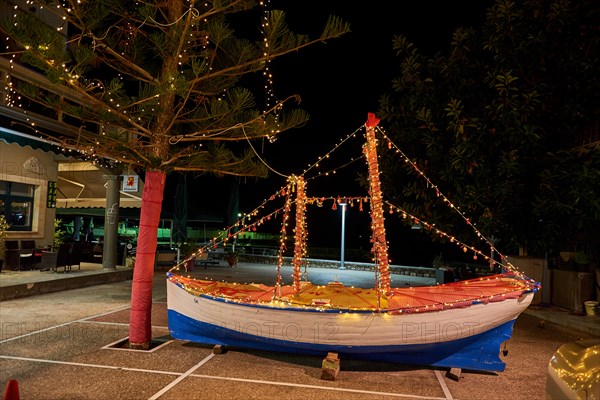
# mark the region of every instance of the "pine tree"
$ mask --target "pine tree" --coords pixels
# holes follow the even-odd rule
[[[28,1],[27,10],[15,6],[15,17],[3,26],[15,50],[13,59],[40,71],[53,83],[73,94],[69,98],[26,84],[13,88],[14,92],[54,110],[64,116],[63,121],[78,122],[81,128],[56,138],[67,147],[145,171],[145,182],[132,295],[130,343],[133,347],[148,347],[150,340],[151,289],[159,219],[166,175],[171,171],[208,172],[241,176],[264,176],[266,172],[245,143],[251,140],[274,137],[284,131],[304,123],[309,116],[300,109],[283,110],[295,97],[270,101],[265,111],[255,103],[255,89],[244,87],[243,77],[267,72],[271,60],[286,54],[349,32],[349,25],[335,16],[329,18],[320,36],[315,38],[293,33],[286,25],[284,11],[264,9],[264,3],[251,0],[222,0],[211,2],[198,2],[194,0],[145,1],[103,0],[90,1],[62,0],[58,4],[52,1]],[[54,15],[60,23],[52,28],[30,12],[43,10]]]

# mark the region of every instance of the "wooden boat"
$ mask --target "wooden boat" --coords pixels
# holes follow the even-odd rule
[[[337,352],[340,356],[389,362],[491,371],[504,371],[505,364],[499,357],[501,344],[510,338],[514,322],[520,313],[528,307],[538,286],[535,282],[506,274],[430,287],[392,289],[391,293],[378,300],[375,289],[352,288],[336,283],[325,286],[302,285],[301,291],[295,295],[292,285],[282,286],[280,295],[273,299],[276,288],[262,285],[237,284],[191,279],[169,272],[167,282],[169,330],[174,338],[200,343],[325,356],[329,352]]]
[[[540,285],[514,269],[508,262],[498,263],[491,257],[483,256],[492,264],[500,264],[504,273],[480,278],[428,287],[392,288],[390,278],[383,215],[383,201],[379,184],[374,128],[378,120],[370,114],[367,124],[367,143],[364,150],[369,165],[373,252],[375,260],[376,280],[373,288],[354,288],[335,282],[325,286],[316,286],[300,280],[300,268],[305,252],[305,231],[304,210],[310,199],[305,196],[303,177],[292,177],[287,188],[279,193],[286,198],[282,219],[287,222],[293,202],[296,208],[296,221],[293,266],[293,285],[281,284],[282,248],[279,254],[277,283],[273,286],[220,282],[184,277],[176,271],[185,261],[167,274],[168,314],[170,334],[177,339],[209,344],[325,356],[328,352],[337,352],[340,356],[389,362],[490,371],[504,371],[505,365],[499,356],[501,344],[510,338],[515,320],[529,305]],[[461,244],[465,251],[470,250],[483,255],[478,249]],[[290,193],[295,193],[296,199],[292,202]],[[283,223],[282,237],[288,223]],[[492,253],[497,251],[489,241]],[[264,219],[257,219],[259,225]]]

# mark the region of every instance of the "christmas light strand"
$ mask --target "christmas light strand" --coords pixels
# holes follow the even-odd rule
[[[379,171],[377,151],[377,140],[375,136],[375,127],[379,121],[373,114],[369,114],[369,121],[365,124],[366,132],[366,142],[363,148],[367,161],[369,178],[369,187],[371,215],[371,224],[373,252],[376,268],[379,278],[379,283],[378,287],[385,294],[389,292],[391,287],[388,254],[388,248],[385,229],[383,210],[383,199],[379,175]]]
[[[316,175],[312,176],[312,177],[307,179],[307,182],[308,181],[325,176],[334,175],[338,172],[337,171],[347,167],[360,160],[364,158],[364,155],[361,155],[360,157],[354,158],[347,162],[339,166],[330,169],[326,171],[320,172]]]
[[[388,149],[395,149],[396,153],[400,155],[402,159],[412,167],[416,171],[419,176],[427,182],[427,187],[434,191],[437,197],[439,197],[446,203],[449,208],[458,214],[480,239],[484,241],[490,246],[490,250],[492,254],[495,252],[506,262],[506,267],[512,270],[517,271],[516,267],[509,262],[506,256],[497,250],[493,242],[483,235],[467,215],[460,210],[427,176],[418,166],[417,164],[404,154],[400,148],[389,138],[381,128],[377,127],[378,130],[387,141]]]
[[[278,272],[283,264],[283,252],[286,248],[285,243],[287,239],[287,227],[292,205],[296,203],[295,247],[293,264],[295,269],[293,275],[295,282],[299,282],[299,266],[302,259],[306,254],[306,238],[308,234],[304,212],[300,212],[306,205],[315,204],[322,207],[325,201],[332,201],[332,209],[336,210],[338,204],[345,202],[353,206],[357,201],[362,212],[363,202],[371,202],[371,206],[373,238],[373,252],[382,291],[390,290],[389,278],[385,278],[386,270],[389,277],[389,261],[387,257],[388,246],[385,235],[383,204],[387,206],[390,213],[395,213],[402,215],[405,219],[409,218],[415,223],[420,223],[427,229],[447,239],[467,252],[472,251],[475,259],[481,257],[490,262],[490,265],[497,265],[518,275],[523,276],[505,257],[497,251],[490,241],[485,238],[459,209],[450,202],[429,179],[385,134],[378,126],[378,130],[388,142],[388,148],[394,148],[399,155],[417,171],[446,203],[463,217],[469,226],[476,230],[478,236],[490,245],[491,249],[500,255],[500,261],[495,260],[478,249],[459,240],[455,237],[439,229],[435,225],[409,213],[401,208],[380,198],[381,207],[374,205],[373,193],[381,192],[377,159],[376,147],[378,143],[373,133],[369,139],[369,129],[367,129],[367,143],[363,148],[369,167],[369,176],[371,197],[359,196],[354,197],[344,196],[314,197],[306,197],[303,186],[299,191],[298,186],[305,182],[303,176],[297,177],[291,176],[287,185],[266,200],[258,207],[226,230],[227,234],[219,240],[212,240],[210,246],[216,246],[221,243],[225,243],[231,235],[229,231],[235,227],[239,229],[237,234],[241,234],[250,230],[256,230],[256,226],[264,222],[265,218],[260,219],[253,223],[245,224],[245,219],[250,219],[257,216],[260,210],[265,207],[266,203],[280,196],[286,196],[286,205],[270,214],[269,218],[283,211],[284,219],[281,230],[280,249],[278,259]],[[356,131],[344,139],[325,155],[320,158],[321,161],[327,157],[347,140],[355,135]],[[294,190],[298,191],[296,201],[290,197]],[[317,161],[311,168],[319,166]]]
[[[263,214],[262,210],[266,209],[267,205],[271,202],[275,201],[278,197],[282,197],[286,195],[288,185],[281,188],[270,196],[262,201],[255,209],[246,214],[240,219],[231,225],[227,227],[216,236],[210,239],[207,244],[199,247],[190,255],[170,270],[187,270],[187,262],[198,256],[202,255],[206,252],[216,249],[221,245],[226,246],[229,239],[237,239],[238,236],[250,231],[256,231],[258,227],[276,217],[284,210],[283,206],[259,218],[259,215]],[[252,218],[257,218],[253,223]]]
[[[412,224],[419,224],[428,230],[434,232],[441,237],[447,238],[452,243],[461,248],[465,253],[470,250],[474,253],[473,259],[477,260],[479,255],[480,256],[487,261],[489,261],[491,265],[496,265],[511,271],[516,275],[523,275],[513,265],[508,262],[505,257],[501,257],[501,261],[497,261],[485,254],[480,250],[459,240],[454,236],[447,233],[436,227],[435,225],[413,215],[400,207],[393,204],[388,201],[383,201],[389,208],[389,213],[394,215],[394,212],[399,215],[405,220],[410,220]]]
[[[500,302],[511,299],[517,299],[526,293],[539,290],[539,284],[530,279],[524,280],[517,276],[504,274],[441,285],[434,288],[429,287],[415,288],[395,288],[389,293],[384,307],[380,308],[377,302],[368,306],[338,305],[332,302],[325,305],[314,305],[312,299],[312,292],[330,292],[339,293],[343,291],[363,299],[367,298],[371,289],[337,286],[333,288],[328,285],[305,285],[299,293],[290,292],[276,299],[269,295],[277,289],[261,285],[238,283],[219,282],[212,280],[201,280],[171,274],[168,279],[174,282],[193,295],[223,300],[230,303],[253,304],[275,308],[289,308],[322,311],[334,311],[344,314],[359,312],[386,313],[390,315],[422,313],[469,307],[474,305]],[[308,294],[309,300],[303,300],[300,296],[304,293]],[[435,296],[441,296],[446,300],[437,300]]]
[[[292,263],[293,267],[293,280],[294,292],[296,293],[300,292],[301,270],[302,262],[306,255],[306,248],[307,234],[305,214],[306,214],[306,205],[307,201],[305,191],[305,180],[301,177],[297,177],[295,181],[296,187],[296,216],[294,234],[294,251]]]
[[[313,169],[319,167],[322,162],[330,157],[336,150],[350,139],[352,138],[356,138],[359,131],[362,130],[362,126],[351,133],[344,138],[341,139],[340,142],[335,145],[332,149],[322,156],[318,157],[317,161],[307,167],[300,176],[306,177],[307,173]]]
[[[270,0],[262,0],[258,3],[262,9],[261,26],[261,32],[263,35],[263,54],[265,65],[263,73],[265,84],[266,108],[263,114],[263,118],[271,111],[267,111],[274,107],[272,113],[275,119],[275,128],[267,138],[271,144],[277,140],[277,133],[279,133],[281,128],[280,117],[283,105],[277,98],[274,91],[273,75],[271,68],[270,45],[267,32],[269,30],[270,6]]]
[[[281,297],[281,269],[283,265],[283,255],[286,249],[287,231],[289,217],[291,210],[293,200],[291,194],[293,190],[295,182],[292,179],[296,177],[290,177],[287,188],[287,192],[285,193],[286,199],[283,211],[282,226],[281,224],[280,242],[278,256],[277,267],[277,271],[276,290],[273,295],[276,297]]]

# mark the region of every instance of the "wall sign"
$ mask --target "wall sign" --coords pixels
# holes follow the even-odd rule
[[[124,175],[123,178],[122,190],[125,192],[137,192],[138,190],[138,186],[139,176],[137,175]]]
[[[56,208],[57,192],[57,182],[55,181],[48,181],[47,200],[47,208]]]

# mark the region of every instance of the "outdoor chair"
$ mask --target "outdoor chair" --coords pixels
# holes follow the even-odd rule
[[[92,262],[97,263],[102,263],[103,252],[103,248],[102,244],[94,244],[92,248]]]
[[[211,252],[204,252],[204,253],[197,255],[195,259],[195,265],[198,266],[202,266],[202,264],[206,270],[208,265],[219,265],[220,262],[218,258]]]
[[[64,272],[71,271],[71,255],[72,243],[63,243],[59,245],[55,264],[52,268],[54,272],[58,272],[58,269],[62,267],[64,268]]]
[[[20,241],[21,245],[21,250],[34,250],[36,249],[35,240],[22,240]]]
[[[19,253],[20,259],[20,267],[22,268],[24,267],[33,268],[34,264],[39,263],[39,256],[36,256],[36,249],[35,240],[21,240],[20,242],[21,244]]]
[[[19,244],[17,240],[5,240],[5,246],[4,261],[6,269],[15,270],[20,270],[20,255]]]
[[[71,247],[70,259],[69,264],[70,262],[70,270],[74,265],[78,266],[78,270],[82,269],[81,268],[81,262],[83,251],[83,245],[80,243],[73,243]]]
[[[156,253],[155,262],[155,270],[161,270],[165,268],[169,269],[176,264],[176,252],[160,252],[160,251]]]

